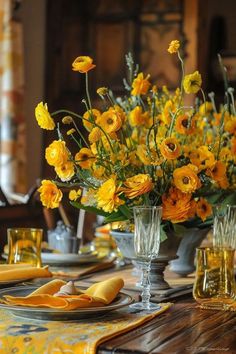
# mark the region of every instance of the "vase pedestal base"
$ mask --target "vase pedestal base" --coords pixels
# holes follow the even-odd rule
[[[160,257],[160,259],[156,259],[152,261],[151,266],[149,277],[151,285],[151,290],[165,290],[171,288],[167,281],[165,280],[164,276],[164,272],[170,261],[176,258],[177,257]],[[141,262],[136,260],[131,262],[139,269],[141,269]],[[137,287],[141,287],[141,279],[136,285]]]

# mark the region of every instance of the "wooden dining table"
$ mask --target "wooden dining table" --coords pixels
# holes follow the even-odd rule
[[[217,354],[228,353],[226,354],[236,353],[236,313],[233,311],[221,311],[201,309],[193,298],[191,289],[189,286],[194,280],[194,274],[190,275],[187,279],[179,277],[167,270],[165,277],[176,290],[175,294],[174,290],[169,297],[163,297],[164,301],[169,301],[173,304],[168,310],[142,325],[121,335],[102,343],[97,350],[97,354],[112,354],[116,353],[133,354],[142,354],[146,353],[153,354],[180,354],[205,353]],[[140,291],[133,286],[136,279],[132,274],[132,269],[123,269],[115,273],[127,279],[126,284],[126,291],[137,297]],[[96,281],[106,278],[111,271],[108,270],[99,275],[94,275],[89,281]],[[153,301],[160,301],[160,297],[158,297],[158,291],[153,291]],[[182,287],[183,291],[177,291]],[[175,288],[174,283],[177,284]]]
[[[97,348],[97,354],[113,354],[117,353],[132,354],[150,353],[169,354],[200,353],[215,353],[219,354],[226,353],[236,353],[236,338],[235,334],[236,322],[235,312],[231,311],[220,311],[201,309],[195,301],[192,296],[191,286],[194,280],[194,273],[186,278],[180,278],[171,272],[167,270],[165,276],[169,282],[174,291],[152,291],[152,301],[165,303],[166,302],[171,303],[170,308],[152,319],[122,334],[116,336],[99,344]],[[125,281],[125,285],[123,291],[133,296],[136,300],[140,298],[140,289],[135,285],[139,276],[134,271],[133,266],[129,265],[124,267],[115,267],[102,270],[89,274],[83,273],[78,283],[79,285],[88,286],[96,282],[104,280],[114,276],[122,277]],[[70,273],[70,269],[65,266],[64,270]],[[58,336],[62,335],[58,326]]]

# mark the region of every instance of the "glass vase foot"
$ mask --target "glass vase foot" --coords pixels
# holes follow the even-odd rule
[[[128,306],[130,307],[130,308],[138,310],[153,311],[159,310],[161,307],[160,305],[150,302],[146,303],[142,302],[137,302],[135,303],[134,303]]]

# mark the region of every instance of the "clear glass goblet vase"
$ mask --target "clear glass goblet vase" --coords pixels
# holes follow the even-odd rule
[[[137,260],[140,264],[142,273],[141,283],[142,289],[141,298],[142,296],[142,302],[137,302],[130,305],[131,308],[142,310],[156,310],[161,307],[157,304],[150,302],[151,293],[150,292],[150,283],[149,276],[151,265],[151,260],[157,258],[159,253],[160,243],[160,228],[162,213],[162,207],[137,206],[133,208],[134,214],[134,222],[135,226],[134,237],[134,248]]]

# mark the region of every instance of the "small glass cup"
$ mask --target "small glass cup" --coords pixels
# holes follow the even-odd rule
[[[234,274],[234,249],[221,247],[207,247],[205,248],[197,248],[196,261],[196,276],[193,291],[193,296],[200,305],[201,308],[209,309],[224,310],[230,309],[230,305],[234,302],[236,292]]]
[[[36,267],[41,267],[42,263],[41,258],[41,245],[43,233],[43,229],[33,228],[11,228],[7,230],[8,238],[8,246],[9,250],[8,257],[8,264],[24,263],[28,263]]]

